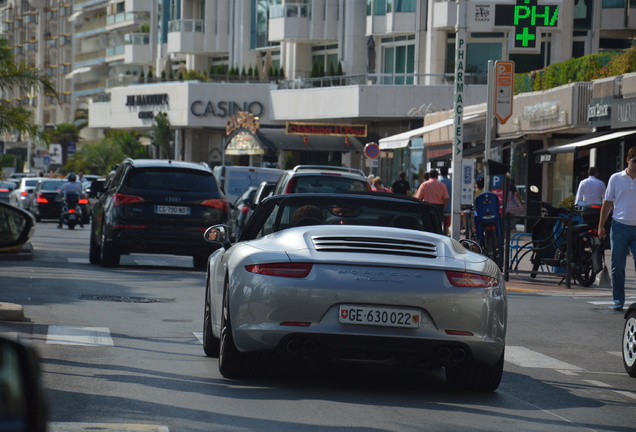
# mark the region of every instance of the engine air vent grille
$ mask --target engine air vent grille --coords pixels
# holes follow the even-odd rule
[[[323,236],[311,238],[317,251],[326,252],[374,253],[379,254],[409,256],[427,258],[437,258],[437,252],[436,244],[431,242],[372,237],[354,237],[342,236],[334,237]]]

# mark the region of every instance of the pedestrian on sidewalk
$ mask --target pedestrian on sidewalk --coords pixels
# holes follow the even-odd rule
[[[599,171],[597,167],[590,167],[588,170],[588,177],[580,182],[577,191],[575,199],[575,204],[582,202],[585,204],[595,204],[603,202],[606,186],[602,180],[598,179]]]
[[[636,269],[636,146],[629,149],[626,160],[627,168],[612,175],[609,180],[602,205],[598,229],[599,238],[603,239],[606,235],[605,223],[610,213],[613,209],[610,234],[611,254],[611,279],[614,304],[612,309],[616,311],[622,311],[625,303],[625,272],[628,250],[631,249]]]
[[[434,205],[438,209],[441,220],[441,226],[443,229],[443,224],[444,210],[450,199],[450,196],[445,185],[438,180],[439,173],[436,169],[432,169],[429,173],[430,178],[420,185],[414,196],[420,200]]]

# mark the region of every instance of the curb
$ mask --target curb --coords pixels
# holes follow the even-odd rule
[[[7,252],[0,252],[0,260],[4,261],[5,260],[29,260],[33,258],[33,249],[32,244],[28,242],[20,249],[15,251]]]
[[[0,321],[24,321],[24,315],[23,306],[11,303],[0,303]]]

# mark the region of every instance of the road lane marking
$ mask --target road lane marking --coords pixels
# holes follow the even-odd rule
[[[68,262],[70,263],[79,264],[89,264],[89,260],[86,258],[68,258]]]
[[[48,424],[49,428],[49,432],[85,432],[89,431],[93,432],[97,431],[108,432],[169,432],[168,426],[137,424],[120,424],[98,423],[82,423],[60,422],[51,422]]]
[[[51,326],[48,327],[47,344],[79,345],[88,346],[114,346],[114,344],[108,328],[94,327]]]
[[[612,388],[612,386],[608,384],[599,381],[593,380],[588,380],[584,379],[583,381],[589,384],[597,387],[608,388]]]
[[[583,371],[584,369],[574,365],[569,364],[523,347],[507,346],[505,353],[505,360],[524,368],[534,368],[553,369],[563,371]]]
[[[203,332],[193,332],[194,335],[198,340],[202,345],[203,343]]]
[[[139,258],[134,260],[134,261],[137,265],[152,266],[167,266],[170,264],[166,261],[164,260]]]

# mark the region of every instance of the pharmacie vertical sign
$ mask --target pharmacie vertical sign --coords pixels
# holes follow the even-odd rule
[[[463,132],[464,86],[466,65],[467,15],[467,9],[468,5],[467,0],[456,0],[457,6],[456,40],[455,53],[454,122],[453,127],[454,137],[452,159],[452,167],[453,175],[461,173],[462,169],[463,149]],[[461,189],[461,182],[457,181],[452,181],[452,188],[453,193],[451,197],[451,225],[450,233],[452,238],[459,241],[460,235]]]

